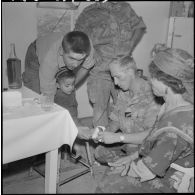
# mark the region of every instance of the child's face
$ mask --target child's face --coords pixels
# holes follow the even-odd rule
[[[59,86],[62,91],[67,94],[71,94],[74,90],[75,86],[75,78],[66,78],[68,79],[64,79],[60,81]]]

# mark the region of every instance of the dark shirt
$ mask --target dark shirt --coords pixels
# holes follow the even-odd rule
[[[75,120],[78,116],[78,109],[77,111],[78,104],[76,98],[75,90],[74,92],[73,92],[69,95],[70,94],[66,94],[60,89],[58,89],[55,96],[54,101],[57,104],[65,108],[69,111],[71,116],[72,116],[73,120]]]

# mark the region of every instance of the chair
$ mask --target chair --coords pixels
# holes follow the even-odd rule
[[[60,180],[60,168],[58,170],[57,188],[57,192],[61,185],[65,184],[83,175],[89,173],[87,172],[91,172],[91,176],[94,178],[93,166],[92,165],[91,155],[90,151],[89,142],[85,142],[85,146],[86,150],[88,163],[84,162],[84,161],[80,155],[76,155],[72,153],[69,153],[70,157],[75,160],[76,164],[78,162],[85,166],[86,168],[86,169],[79,172],[61,181]],[[29,172],[29,176],[33,176],[32,175],[33,170],[40,174],[43,177],[45,177],[45,171],[40,169],[39,166],[39,165],[43,163],[43,160],[37,161],[37,157],[34,157],[33,159],[34,163],[33,164],[30,168]],[[59,150],[58,159],[58,163],[59,161],[58,167],[60,167],[60,163],[61,159],[64,158],[67,153],[67,151],[66,150],[64,155],[64,151],[61,151],[62,146]],[[64,156],[64,157],[61,156],[65,155]]]
[[[70,177],[65,179],[66,180],[60,181],[58,183],[59,187],[60,186],[66,183],[83,175],[89,172],[91,172],[91,176],[95,177],[94,176],[93,168],[92,164],[91,155],[90,151],[89,142],[85,142],[85,146],[86,150],[88,163],[87,163],[83,161],[81,156],[80,155],[76,155],[72,153],[70,155],[71,159],[72,158],[77,162],[79,162],[86,167],[86,169]],[[61,159],[60,154],[59,152],[59,159]],[[62,152],[61,154],[63,154]]]
[[[87,156],[87,159],[88,163],[84,162],[81,155],[77,154],[76,155],[69,151],[68,151],[66,147],[64,152],[63,147],[63,145],[59,150],[58,158],[58,162],[59,162],[63,159],[69,154],[71,158],[75,160],[75,162],[79,162],[80,163],[86,167],[86,169],[80,172],[65,179],[61,181],[60,180],[60,172],[59,172],[58,173],[57,189],[58,191],[58,187],[75,179],[89,172],[91,172],[91,176],[94,178],[93,164],[92,162],[90,149],[89,142],[87,141],[85,141],[85,148]],[[30,168],[29,172],[29,176],[31,176],[33,171],[34,170],[42,176],[45,177],[45,172],[38,167],[39,164],[44,162],[42,161],[36,162],[37,158],[36,155],[33,159],[34,163],[33,164]],[[89,127],[90,129],[92,126],[91,117],[87,117],[81,119],[83,125],[85,125]],[[60,162],[59,164],[59,168],[60,166]],[[58,172],[59,170],[58,168]]]

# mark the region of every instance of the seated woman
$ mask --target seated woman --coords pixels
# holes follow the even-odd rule
[[[153,56],[153,60],[149,66],[149,71],[151,75],[151,82],[153,91],[155,95],[163,97],[165,102],[162,106],[154,127],[145,138],[136,134],[131,137],[142,143],[138,151],[131,155],[122,158],[113,163],[108,164],[113,168],[119,167],[120,173],[113,172],[108,169],[96,190],[96,193],[112,193],[116,192],[129,193],[149,193],[188,192],[194,189],[188,184],[193,182],[194,175],[193,169],[194,165],[193,134],[194,109],[193,106],[193,100],[194,96],[193,92],[194,84],[194,62],[192,56],[185,51],[180,49],[175,49],[167,48],[159,44],[154,47],[152,52]],[[101,135],[101,139],[105,142],[107,141]],[[111,70],[112,76],[116,76],[112,74],[112,67]]]
[[[120,88],[115,105],[114,106],[109,117],[110,119],[109,124],[106,129],[102,137],[99,134],[99,141],[104,140],[102,141],[113,145],[102,145],[98,146],[95,152],[95,156],[96,160],[100,162],[105,164],[114,160],[115,160],[126,153],[132,152],[132,149],[137,150],[137,142],[132,143],[132,138],[131,134],[140,132],[141,134],[146,135],[153,126],[160,108],[160,104],[157,104],[154,97],[150,83],[142,78],[141,79],[137,73],[137,66],[135,60],[130,56],[123,56],[119,55],[109,65],[115,84],[119,86]],[[119,71],[123,69],[125,71]],[[113,133],[118,132],[120,133]]]

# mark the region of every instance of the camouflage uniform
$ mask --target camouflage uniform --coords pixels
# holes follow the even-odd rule
[[[113,110],[110,115],[111,122],[114,121],[122,132],[127,134],[130,133],[143,132],[141,131],[152,129],[153,126],[156,120],[157,115],[160,109],[160,104],[157,104],[154,98],[150,84],[145,80],[141,78],[139,87],[133,96],[129,92],[120,91],[115,105],[114,106]],[[98,161],[103,162],[107,162],[116,160],[123,156],[125,151],[127,154],[137,150],[137,145],[131,144],[120,144],[118,147],[118,144],[114,144],[111,146],[107,145],[103,146],[102,145],[98,146],[95,152],[95,157]],[[106,129],[112,132],[112,129],[108,128]]]
[[[78,18],[75,25],[75,30],[83,31],[91,38],[95,51],[94,57],[96,62],[95,61],[95,66],[91,69],[90,74],[87,85],[88,89],[88,94],[90,101],[93,105],[93,122],[94,126],[101,125],[105,126],[108,124],[109,106],[110,95],[112,95],[114,101],[115,101],[117,94],[116,90],[109,71],[108,65],[114,56],[121,54],[126,55],[130,53],[131,49],[131,41],[134,31],[139,28],[146,28],[146,27],[141,17],[138,17],[134,11],[131,7],[129,3],[123,2],[107,2],[103,3],[95,3],[85,8]]]
[[[155,102],[154,97],[149,84],[148,81],[142,80],[142,82],[139,89],[135,95],[133,96],[130,95],[129,92],[124,92],[121,90],[118,95],[118,97],[116,103],[113,107],[113,111],[111,113],[109,117],[112,121],[114,121],[119,124],[120,130],[124,133],[134,133],[143,131],[151,128],[153,125],[160,107],[159,106],[161,105],[159,105]]]

